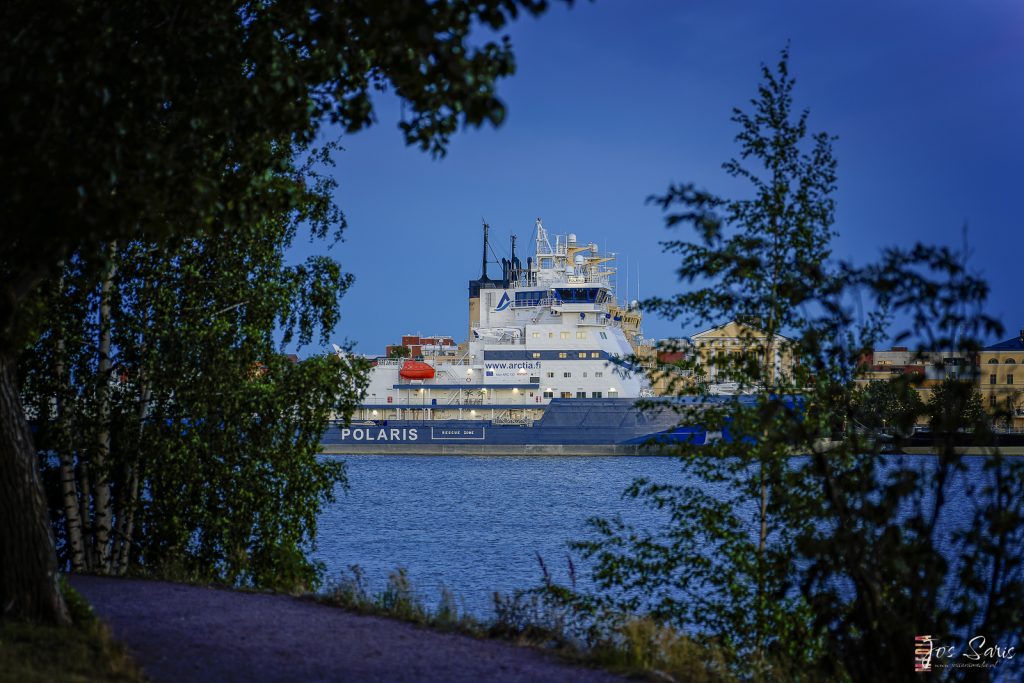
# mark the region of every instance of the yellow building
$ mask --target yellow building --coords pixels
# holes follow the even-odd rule
[[[728,363],[722,363],[721,358],[728,356],[734,363],[736,355],[752,355],[759,364],[763,363],[766,350],[767,335],[755,328],[737,321],[731,321],[696,334],[691,337],[692,348],[698,362],[704,381],[713,386],[722,386],[726,392],[735,379],[727,376]],[[790,339],[776,333],[771,344],[771,364],[768,374],[769,382],[791,375],[794,362]]]
[[[999,343],[982,349],[979,353],[979,389],[985,407],[992,412],[1007,410],[1011,412],[1010,427],[1014,429],[1024,429],[1024,397],[1021,392],[1024,381],[1024,328],[1017,337]]]

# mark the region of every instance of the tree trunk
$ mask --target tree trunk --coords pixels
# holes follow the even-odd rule
[[[140,364],[139,372],[140,398],[137,413],[137,442],[136,461],[130,465],[128,475],[125,480],[128,484],[127,501],[122,503],[119,521],[119,545],[118,552],[115,558],[118,575],[124,575],[127,570],[130,557],[130,551],[139,496],[139,490],[142,464],[139,457],[152,393],[146,379],[142,364]]]
[[[99,334],[97,380],[97,409],[98,431],[95,455],[93,459],[95,480],[94,488],[96,567],[103,575],[111,572],[111,552],[110,535],[112,524],[112,514],[108,465],[107,461],[111,448],[111,395],[110,386],[112,365],[111,352],[111,300],[115,270],[116,243],[110,243],[107,268],[101,290],[99,317]]]
[[[56,401],[56,418],[60,435],[59,459],[60,465],[59,473],[62,497],[64,506],[65,526],[67,541],[71,549],[71,562],[73,571],[81,571],[85,565],[85,555],[79,504],[74,467],[73,441],[70,431],[70,422],[66,402],[67,396],[64,392],[67,387],[65,361],[65,343],[62,329],[59,322],[56,329],[58,336],[55,366],[57,392]]]
[[[85,567],[86,571],[92,571],[96,565],[95,556],[94,537],[92,531],[90,500],[91,492],[89,470],[89,465],[86,459],[80,457],[78,467],[78,482],[80,513],[80,521],[82,528],[82,534],[84,542],[84,553]]]
[[[60,466],[59,475],[64,506],[65,526],[67,537],[67,541],[71,549],[71,562],[72,570],[77,572],[83,570],[85,566],[85,557],[81,519],[79,515],[79,505],[73,461],[73,454],[63,449],[59,454]]]
[[[69,616],[59,588],[56,556],[48,509],[37,466],[35,451],[18,392],[16,355],[9,350],[0,348],[0,616],[54,624],[69,624]]]

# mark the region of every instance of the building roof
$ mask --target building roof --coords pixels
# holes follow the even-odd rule
[[[984,348],[983,351],[1024,351],[1024,335],[1020,335],[1013,338]]]
[[[689,338],[692,340],[715,331],[720,330],[732,325],[749,330],[757,331],[749,325],[734,319],[727,322],[702,331],[694,334]],[[793,341],[790,338],[777,332],[775,337],[787,341]]]

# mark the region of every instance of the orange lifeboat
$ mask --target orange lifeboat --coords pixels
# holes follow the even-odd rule
[[[426,363],[418,361],[405,361],[399,372],[400,376],[407,379],[430,379],[434,378],[435,374],[434,368],[430,365]]]

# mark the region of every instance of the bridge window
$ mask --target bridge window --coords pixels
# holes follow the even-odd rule
[[[515,293],[515,306],[520,307],[538,306],[540,302],[545,296],[545,291],[519,291]]]
[[[586,397],[586,392],[584,391],[578,391],[576,394],[576,398],[585,399]]]
[[[602,398],[602,392],[600,391],[596,391],[592,392],[592,398]]]
[[[559,288],[555,290],[556,298],[565,303],[595,303],[597,300],[597,295],[599,291],[597,288]]]
[[[529,383],[539,383],[541,377],[537,376],[531,376],[529,381],[531,382]]]
[[[546,391],[544,392],[543,393],[543,398],[549,399],[553,398],[554,395],[552,391]]]
[[[563,375],[564,378],[571,378],[571,372],[564,372]]]
[[[602,371],[598,371],[593,375],[597,378],[601,378],[603,377],[603,373]]]

